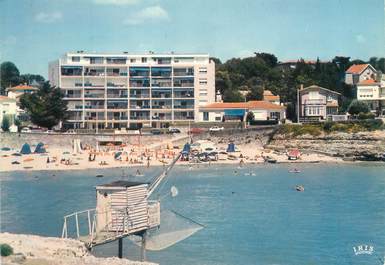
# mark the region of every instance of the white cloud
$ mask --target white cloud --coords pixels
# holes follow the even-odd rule
[[[133,14],[128,18],[123,21],[124,24],[131,25],[135,25],[143,23],[147,21],[162,20],[168,20],[169,18],[168,12],[160,6],[158,5],[156,6],[151,6],[143,9],[138,12]]]
[[[125,5],[131,5],[136,4],[141,1],[139,0],[94,0],[92,1],[96,4],[105,5],[116,5],[120,6]]]
[[[366,41],[365,35],[364,37],[362,34],[359,34],[355,36],[355,39],[357,43],[365,43]]]
[[[62,19],[62,13],[58,11],[54,11],[54,12],[47,13],[45,12],[41,12],[37,14],[36,13],[35,19],[36,21],[44,23],[51,23]]]

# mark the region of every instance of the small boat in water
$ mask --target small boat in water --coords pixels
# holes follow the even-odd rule
[[[95,176],[98,178],[105,177],[101,174],[99,174]]]
[[[304,186],[300,185],[298,185],[295,187],[296,191],[303,192],[305,190]]]
[[[296,169],[293,169],[289,170],[289,173],[301,173],[301,171],[300,170],[295,168]]]

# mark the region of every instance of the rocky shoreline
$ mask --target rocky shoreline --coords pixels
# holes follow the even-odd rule
[[[99,258],[90,254],[84,244],[78,240],[57,238],[53,237],[44,237],[33,235],[18,234],[4,233],[0,233],[0,244],[9,244],[13,249],[14,254],[7,257],[1,257],[0,264],[7,265],[79,265],[156,265],[156,263],[132,261],[125,259],[120,259],[115,257],[107,258]]]
[[[313,152],[330,156],[343,158],[344,160],[351,161],[385,161],[385,131],[374,131],[372,132],[346,133],[336,133],[324,134],[317,136],[312,136],[307,134],[298,136],[280,134],[278,133],[274,134],[270,142],[264,147],[279,151],[295,148],[299,149],[303,152]]]

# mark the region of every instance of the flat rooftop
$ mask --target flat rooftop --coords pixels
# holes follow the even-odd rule
[[[150,52],[140,53],[118,52],[98,52],[78,51],[72,51],[65,53],[65,56],[73,56],[94,57],[155,57],[207,57],[210,55],[207,53],[180,53],[174,52],[160,53]]]

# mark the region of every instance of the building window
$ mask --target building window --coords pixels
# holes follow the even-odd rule
[[[101,57],[94,57],[90,58],[90,64],[103,64],[103,58]]]
[[[318,92],[316,91],[310,91],[309,94],[309,99],[318,99]]]
[[[142,57],[141,60],[142,63],[147,63],[147,58],[146,57]]]
[[[270,112],[270,119],[275,119],[273,120],[278,119],[276,120],[280,119],[280,112]]]
[[[199,67],[199,73],[203,73],[201,74],[206,73],[207,73],[207,67]]]
[[[72,62],[80,62],[80,57],[78,56],[73,56],[72,58]]]
[[[199,79],[199,85],[207,85],[207,79]]]
[[[221,121],[221,117],[220,116],[216,116],[218,117],[215,117],[215,121]]]
[[[135,58],[131,58],[130,61],[130,63],[135,63],[136,61],[136,59]]]
[[[209,119],[209,112],[203,112],[203,119],[204,121],[208,121]]]

